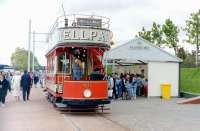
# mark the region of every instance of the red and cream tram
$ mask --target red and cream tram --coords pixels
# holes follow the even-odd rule
[[[108,98],[108,82],[104,78],[105,72],[103,66],[103,56],[105,51],[109,50],[110,46],[110,41],[112,37],[112,33],[109,29],[109,19],[101,16],[74,15],[69,15],[58,18],[50,31],[48,38],[49,45],[49,49],[46,55],[47,59],[47,66],[46,85],[48,93],[48,98],[54,103],[58,103],[64,105],[68,107],[97,107],[101,105],[108,104],[111,102]]]

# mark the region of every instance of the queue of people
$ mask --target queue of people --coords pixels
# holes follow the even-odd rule
[[[109,98],[118,99],[120,98],[124,100],[127,99],[131,99],[135,100],[137,96],[147,96],[147,94],[148,80],[144,78],[144,76],[140,74],[124,74],[122,73],[119,75],[116,73],[109,76],[105,79],[107,79],[109,83],[109,90],[108,92]]]
[[[34,87],[38,87],[35,85],[41,84],[41,87],[45,86],[44,85],[44,74],[40,72],[41,73],[34,72],[36,73],[27,72],[26,70],[22,73],[19,71],[17,71],[13,73],[9,72],[5,73],[6,72],[0,72],[0,106],[3,107],[5,106],[6,98],[8,91],[15,97],[16,101],[19,101],[20,99],[20,97],[21,95],[24,102],[28,100],[29,100],[30,96],[31,88],[34,84]]]

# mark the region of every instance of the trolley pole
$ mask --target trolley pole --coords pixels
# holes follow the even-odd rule
[[[34,60],[35,56],[35,31],[33,31],[33,50],[32,63],[32,71],[34,74],[35,68],[34,69],[35,66],[35,58]]]
[[[27,71],[30,72],[30,54],[31,40],[31,18],[29,21],[29,26],[28,39],[28,60],[27,63],[28,61],[27,65],[28,63]]]

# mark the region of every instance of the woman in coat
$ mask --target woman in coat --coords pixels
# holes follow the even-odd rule
[[[16,99],[16,101],[19,101],[20,97],[20,91],[21,93],[20,87],[20,83],[21,79],[20,72],[18,71],[16,71],[14,77],[13,75],[12,84],[12,89],[13,89],[12,93],[13,95]]]
[[[4,107],[5,106],[5,102],[8,90],[11,91],[11,88],[9,82],[5,79],[5,75],[0,74],[0,102],[2,105],[0,106]]]

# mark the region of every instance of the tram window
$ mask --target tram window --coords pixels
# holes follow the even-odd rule
[[[59,56],[58,61],[58,71],[62,73],[70,73],[70,60],[68,55],[64,55],[66,54],[64,52],[63,54]]]
[[[80,48],[78,49],[76,48],[72,50],[72,56],[73,54],[72,61],[72,68],[73,76],[73,80],[86,80],[87,78],[86,69],[87,71],[86,67],[87,69],[86,64],[87,54],[86,49]]]

